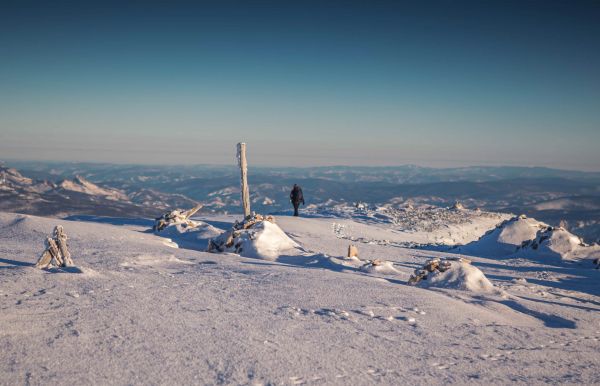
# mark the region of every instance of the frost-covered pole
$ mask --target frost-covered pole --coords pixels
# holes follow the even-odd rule
[[[241,193],[242,203],[244,211],[244,215],[245,219],[251,215],[250,208],[249,189],[247,179],[247,171],[246,148],[246,143],[237,143],[237,154],[238,164],[241,170]]]

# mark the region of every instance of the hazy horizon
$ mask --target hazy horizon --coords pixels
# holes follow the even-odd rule
[[[436,170],[470,168],[511,168],[534,169],[544,169],[571,172],[593,173],[594,174],[600,173],[598,170],[590,170],[542,166],[538,165],[504,164],[475,164],[432,166],[421,163],[381,164],[370,165],[362,164],[316,164],[303,166],[293,165],[270,164],[254,162],[249,162],[249,168],[274,169],[282,168],[289,169],[330,168],[371,168],[375,169],[380,168],[399,168],[412,167],[436,169]],[[192,163],[126,162],[102,161],[60,160],[21,158],[4,158],[0,159],[0,166],[9,167],[13,167],[20,164],[67,165],[102,165],[123,166],[146,167],[228,167],[237,168],[235,157],[221,163],[213,162]],[[249,161],[253,161],[253,157],[248,156]]]

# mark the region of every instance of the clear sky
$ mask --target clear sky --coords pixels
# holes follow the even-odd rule
[[[410,3],[374,1],[213,1],[116,2],[3,0],[0,4],[0,159],[30,159],[151,163],[233,163],[236,142],[247,141],[249,161],[263,165],[393,165],[410,163],[433,166],[482,165],[531,165],[600,171],[600,1],[415,1]]]

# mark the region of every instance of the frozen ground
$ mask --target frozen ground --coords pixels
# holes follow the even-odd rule
[[[195,250],[189,241],[174,249],[174,244],[149,232],[151,221],[90,217],[67,221],[0,212],[0,385],[28,384],[287,384],[479,384],[600,383],[597,360],[600,349],[600,271],[592,269],[590,261],[569,262],[469,257],[498,290],[484,293],[410,286],[406,283],[413,270],[431,258],[451,254],[403,247],[408,242],[420,243],[429,238],[428,231],[403,232],[386,223],[346,219],[275,217],[279,226],[300,246],[272,262],[229,254],[211,254]],[[43,271],[32,267],[44,248],[43,240],[58,223],[64,225],[75,262],[81,271]],[[351,241],[358,246],[361,259],[381,259],[393,262],[395,270],[365,272],[342,260]],[[236,216],[201,217],[215,228],[228,229]]]

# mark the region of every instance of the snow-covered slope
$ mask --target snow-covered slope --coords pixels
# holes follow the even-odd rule
[[[355,241],[385,243],[392,240],[405,246],[415,245],[432,246],[452,246],[465,244],[477,239],[488,230],[512,216],[508,214],[488,212],[475,210],[434,207],[427,205],[416,207],[410,205],[404,206],[388,205],[372,207],[361,203],[351,206],[344,203],[340,204],[330,203],[325,206],[309,206],[306,211],[311,216],[335,219],[335,226],[339,237]],[[369,226],[363,227],[357,224],[364,224]]]
[[[117,189],[109,188],[103,188],[87,180],[81,176],[77,175],[73,180],[63,180],[59,185],[59,187],[65,190],[78,192],[90,195],[103,196],[110,200],[114,200],[129,201],[127,195],[123,192]]]
[[[446,254],[381,244],[357,243],[362,259],[382,259],[392,263],[394,270],[364,272],[344,260],[349,241],[338,237],[330,219],[277,216],[276,223],[300,246],[294,252],[271,261],[173,247],[171,242],[150,232],[152,221],[89,218],[103,223],[67,221],[0,212],[0,384],[340,384],[380,384],[507,383],[597,383],[596,359],[600,337],[597,326],[600,300],[597,284],[600,272],[585,266],[549,266],[524,260],[514,264],[474,257],[472,262],[502,293],[477,294],[448,288],[427,289],[406,285],[411,272],[429,258]],[[68,235],[73,260],[83,273],[38,270],[32,266],[44,248],[43,239],[60,223]],[[205,224],[228,230],[237,216],[201,217]],[[384,228],[357,222],[355,230],[374,236]]]

